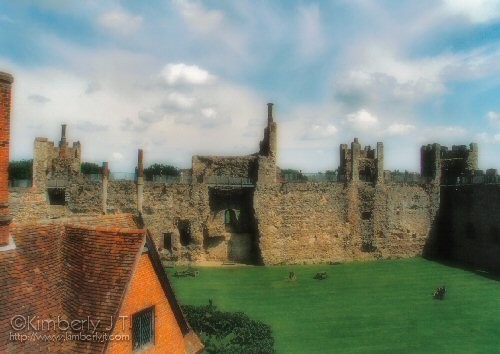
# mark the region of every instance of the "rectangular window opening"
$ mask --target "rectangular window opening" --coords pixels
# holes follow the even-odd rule
[[[134,351],[139,350],[149,345],[154,343],[154,306],[137,313],[132,316],[132,343]]]

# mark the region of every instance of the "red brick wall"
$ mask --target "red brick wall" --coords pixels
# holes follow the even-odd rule
[[[8,186],[9,145],[10,135],[10,121],[11,99],[11,85],[13,81],[12,75],[0,72],[0,245],[7,244],[9,239],[9,222],[10,224],[8,205],[9,199]]]
[[[170,306],[148,256],[145,252],[141,257],[133,275],[122,306],[120,310],[120,316],[126,316],[124,325],[119,321],[115,324],[114,335],[125,334],[130,334],[130,341],[110,341],[108,348],[107,353],[128,353],[132,352],[132,335],[131,331],[132,323],[132,315],[140,311],[154,306],[154,345],[141,352],[142,353],[170,353],[174,354],[179,353],[185,354],[183,336]]]

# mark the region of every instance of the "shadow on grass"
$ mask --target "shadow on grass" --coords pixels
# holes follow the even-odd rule
[[[469,264],[465,264],[457,261],[445,259],[425,257],[423,257],[424,259],[443,265],[448,267],[455,268],[470,272],[483,277],[496,281],[500,281],[500,274],[490,271],[482,269],[478,269],[478,267]]]

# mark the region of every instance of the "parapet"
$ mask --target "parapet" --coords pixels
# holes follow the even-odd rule
[[[66,125],[62,124],[61,139],[56,146],[53,141],[49,141],[46,137],[35,137],[33,160],[33,186],[42,187],[46,186],[48,180],[52,178],[67,179],[80,173],[81,157],[81,145],[79,141],[73,142],[71,146],[68,146],[66,135]]]
[[[343,181],[357,181],[359,180],[367,182],[383,182],[383,143],[378,141],[376,149],[372,149],[371,146],[365,146],[362,150],[358,138],[354,138],[354,140],[351,144],[351,148],[349,149],[347,144],[340,144],[340,156],[339,179]]]
[[[421,173],[422,177],[431,178],[443,184],[453,184],[460,178],[473,176],[478,167],[478,148],[477,143],[470,143],[468,147],[465,145],[453,145],[451,150],[447,147],[435,143],[426,145],[421,147]]]

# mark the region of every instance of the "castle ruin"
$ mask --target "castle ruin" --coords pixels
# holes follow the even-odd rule
[[[340,145],[340,163],[336,181],[304,181],[292,183],[282,180],[277,163],[277,129],[272,104],[268,104],[267,125],[257,153],[245,156],[193,156],[191,169],[174,181],[146,181],[143,175],[144,153],[139,151],[136,181],[116,180],[110,178],[108,163],[104,162],[101,182],[85,179],[78,171],[81,160],[79,143],[74,143],[72,149],[67,146],[64,125],[59,147],[43,138],[35,139],[34,164],[34,188],[29,191],[11,191],[15,220],[28,220],[32,218],[54,218],[76,214],[133,212],[141,215],[165,259],[181,262],[232,262],[263,264],[337,262],[449,253],[471,262],[488,263],[490,268],[500,267],[491,255],[491,239],[498,243],[495,250],[500,251],[499,218],[480,219],[490,236],[489,241],[479,245],[474,256],[466,257],[454,248],[463,239],[470,243],[479,240],[469,238],[471,226],[449,227],[467,220],[472,224],[478,222],[477,215],[487,214],[497,209],[475,211],[475,206],[459,219],[453,210],[461,211],[460,203],[450,206],[448,201],[468,187],[468,195],[483,194],[486,187],[493,196],[500,196],[498,185],[455,185],[472,181],[471,177],[480,175],[477,164],[478,154],[477,145],[455,146],[450,150],[437,144],[423,146],[421,150],[421,175],[413,182],[393,180],[384,168],[383,144],[379,142],[374,150],[369,146],[363,148],[356,137],[349,148],[346,144]],[[55,187],[64,191],[64,205],[52,206],[50,195]],[[496,181],[496,171],[490,170],[487,174]],[[491,208],[498,203],[490,198]],[[478,208],[485,207],[474,199]],[[453,183],[453,191],[446,188]],[[483,248],[489,252],[484,258]]]

